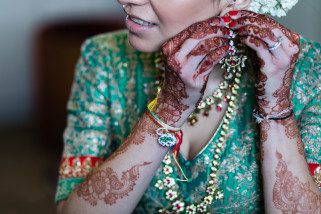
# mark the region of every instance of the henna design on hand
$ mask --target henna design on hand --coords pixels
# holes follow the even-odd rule
[[[258,101],[258,111],[261,113],[266,114],[265,111],[265,109],[269,106],[269,102],[266,97],[265,94],[265,90],[266,82],[268,79],[267,75],[266,74],[262,72],[258,72],[255,86],[256,88],[256,98]],[[258,68],[262,69],[265,67],[265,63],[263,59],[259,57],[257,57],[258,59],[259,65],[260,67]]]
[[[272,109],[272,112],[275,113],[279,113],[288,108],[291,106],[290,91],[290,86],[293,75],[292,69],[288,69],[285,74],[284,79],[283,79],[281,88],[277,90],[273,93],[273,96],[277,99],[276,104]],[[289,113],[285,113],[285,114],[279,116],[281,117],[285,116]]]
[[[188,54],[187,58],[192,57],[190,56],[195,56],[206,55],[213,50],[217,49],[218,48],[227,44],[228,40],[224,38],[221,38],[215,37],[206,40],[202,42],[194,49]]]
[[[227,31],[223,28],[219,27],[222,23],[223,22],[221,18],[219,17],[213,17],[203,21],[193,24],[186,29],[179,33],[175,36],[169,40],[165,42],[162,46],[162,50],[163,54],[167,57],[172,55],[178,51],[181,46],[186,40],[190,38],[199,39],[203,38],[207,35],[216,33],[220,30],[226,34]]]
[[[159,95],[155,109],[155,114],[166,123],[173,126],[181,119],[183,112],[193,110],[201,97],[202,97],[206,86],[211,69],[214,67],[214,63],[224,57],[224,55],[227,51],[227,47],[222,44],[226,43],[227,45],[229,31],[226,27],[218,26],[223,24],[220,17],[214,17],[207,20],[196,23],[192,25],[162,45],[162,50],[165,62],[165,77],[163,86]],[[192,49],[189,53],[185,53],[182,49],[182,44],[188,39],[194,39],[197,46]],[[189,66],[187,61],[200,56],[204,59],[200,62],[192,61],[195,65],[195,70]],[[179,53],[181,56],[179,61],[178,57]],[[182,58],[184,58],[184,62],[181,62]]]
[[[299,54],[300,39],[299,35],[291,31],[266,15],[254,13],[250,11],[239,11],[236,19],[235,30],[237,27],[242,40],[251,46],[257,52],[260,63],[260,68],[258,71],[256,86],[256,96],[258,103],[258,109],[261,114],[265,116],[269,114],[278,114],[292,106],[290,95],[290,87],[293,74],[293,70]],[[272,54],[268,49],[269,45],[274,44],[278,41],[275,33],[281,34],[283,39],[282,46]],[[271,126],[261,125],[261,140],[263,144],[267,139],[268,132]],[[278,80],[280,86],[276,89],[270,84],[275,84],[274,80]],[[291,139],[294,137],[288,132],[287,136]],[[289,112],[285,112],[281,117],[286,116]],[[296,137],[298,142],[300,141],[300,137]],[[288,126],[284,128],[289,132]],[[302,154],[302,149],[299,149],[300,154]],[[279,123],[284,126],[284,123]],[[297,127],[295,130],[298,133]]]
[[[118,156],[126,152],[128,149],[130,145],[139,145],[144,143],[146,134],[148,134],[148,135],[156,138],[157,137],[156,130],[158,128],[156,124],[152,121],[150,119],[148,115],[144,114],[142,117],[135,126],[130,134],[125,140],[119,147],[119,148],[110,155],[107,160],[109,161],[114,159]]]
[[[213,63],[218,61],[224,56],[228,49],[227,45],[226,47],[222,47],[215,49],[215,51],[210,52],[207,57],[203,60],[199,66],[199,68],[193,75],[193,80],[195,80],[210,69],[213,65]],[[206,85],[207,81],[204,81],[204,85]],[[207,77],[208,77],[208,75],[204,76]],[[203,79],[206,80],[208,79]]]
[[[249,11],[242,11],[238,14],[241,14],[239,19],[237,19],[237,26],[241,26],[239,29],[240,35],[244,35],[246,33],[253,37],[249,41],[257,47],[261,46],[263,50],[267,50],[267,44],[260,39],[268,38],[274,44],[277,40],[277,39],[273,32],[273,30],[281,31],[290,43],[289,44],[284,41],[288,46],[285,48],[291,48],[288,68],[284,74],[283,80],[280,88],[275,91],[273,95],[276,99],[276,106],[273,107],[271,113],[278,113],[285,109],[289,107],[291,102],[290,97],[290,86],[293,75],[293,69],[297,60],[299,53],[299,48],[300,40],[299,35],[289,30],[283,26],[266,15],[254,13]],[[261,70],[264,70],[262,65]],[[262,114],[267,113],[265,112],[261,112]],[[267,59],[261,59],[265,61]],[[265,101],[263,105],[265,106]]]
[[[276,208],[284,213],[321,213],[321,198],[320,193],[312,192],[312,185],[308,182],[304,183],[299,180],[291,171],[289,171],[286,163],[279,152],[276,152],[276,155],[279,160],[275,171],[276,175],[276,181],[273,188],[273,201]]]
[[[142,164],[138,164],[132,167],[128,170],[122,173],[122,177],[120,179],[116,172],[112,168],[108,167],[105,169],[101,169],[94,173],[90,175],[88,180],[78,185],[76,191],[78,197],[82,198],[90,203],[90,205],[95,206],[97,205],[98,201],[104,201],[106,204],[111,205],[115,204],[118,199],[121,199],[128,195],[133,189],[136,184],[136,182],[139,178],[139,167],[144,166],[151,164],[151,162],[145,162]]]
[[[165,75],[164,86],[157,101],[157,106],[154,113],[166,123],[170,125],[174,125],[180,119],[183,112],[190,107],[187,105],[183,104],[182,100],[188,98],[185,85],[181,79],[176,72],[167,70],[166,72],[171,72],[171,75]]]
[[[298,47],[300,43],[300,38],[298,34],[288,29],[268,16],[263,14],[260,14],[249,11],[242,10],[237,14],[240,14],[240,18],[237,19],[236,23],[237,23],[235,27],[249,25],[249,24],[254,25],[258,27],[265,28],[272,30],[277,29],[281,31],[289,40],[293,44],[288,44],[290,49],[291,48],[296,46]]]
[[[271,30],[272,29],[266,28],[261,28],[257,26],[253,25],[247,25],[243,27],[240,27],[238,31],[238,32],[240,36],[247,35],[249,35],[260,38],[262,39],[267,38],[271,41],[273,42],[277,42],[278,39],[277,38]]]

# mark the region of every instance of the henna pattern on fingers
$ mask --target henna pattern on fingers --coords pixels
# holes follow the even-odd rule
[[[254,24],[261,27],[270,29],[271,31],[274,29],[279,29],[293,44],[294,45],[290,47],[299,46],[300,42],[300,38],[298,34],[294,32],[291,31],[266,15],[262,14],[255,13],[248,11],[239,11],[239,14],[242,14],[240,18],[236,20],[238,25],[243,25]]]
[[[239,28],[238,32],[240,36],[245,35],[251,35],[262,39],[267,38],[273,42],[277,42],[278,40],[277,38],[271,30],[272,29],[266,28],[261,28],[257,26],[253,25],[246,25],[246,26]]]
[[[108,158],[109,161],[114,159],[118,156],[126,152],[128,149],[130,145],[139,145],[144,143],[145,139],[145,135],[148,134],[148,135],[156,138],[157,136],[156,132],[155,131],[158,127],[156,126],[154,122],[152,122],[148,116],[145,113],[135,126],[130,134],[121,145],[120,145],[118,149],[111,154]],[[145,121],[145,123],[142,122]]]
[[[138,164],[132,167],[128,171],[122,172],[122,176],[123,177],[119,178],[116,172],[112,168],[108,167],[105,169],[98,170],[93,174],[90,175],[88,180],[78,185],[76,191],[78,197],[82,198],[90,203],[90,205],[95,206],[97,205],[98,201],[104,201],[106,204],[111,205],[115,204],[118,199],[121,199],[128,195],[133,189],[136,184],[136,182],[139,178],[139,168],[148,165],[152,162],[145,162],[142,164]]]
[[[208,39],[202,42],[194,49],[188,54],[187,58],[189,58],[191,56],[199,56],[208,54],[208,53],[217,48],[224,45],[225,43],[225,45],[229,44],[227,42],[228,40],[223,38],[213,37],[215,38]]]
[[[207,82],[207,78],[214,61],[218,60],[219,56],[223,56],[223,52],[227,52],[226,47],[222,48],[222,44],[227,43],[227,39],[229,30],[226,27],[220,26],[221,22],[221,18],[215,17],[207,20],[196,23],[192,25],[162,45],[162,52],[164,56],[165,64],[165,76],[163,85],[156,104],[155,113],[158,117],[166,123],[174,126],[181,119],[183,112],[194,107],[194,106],[203,95],[204,91],[202,90],[205,86]],[[191,52],[186,54],[184,62],[180,62],[177,57],[180,53],[182,44],[188,39],[193,39],[197,40],[206,39],[195,48]],[[196,70],[198,71],[184,70],[184,63],[192,56],[202,56],[206,58],[204,60]],[[181,73],[183,69],[185,73]],[[224,34],[226,38],[223,38]]]
[[[254,13],[250,11],[239,11],[239,18],[236,19],[236,28],[239,27],[238,33],[249,40],[247,41],[257,47],[268,50],[267,42],[264,42],[264,39],[274,43],[277,42],[277,38],[274,34],[273,30],[279,30],[275,32],[282,32],[287,39],[284,40],[283,45],[288,44],[288,47],[285,49],[288,56],[288,61],[283,59],[281,64],[269,72],[275,74],[280,71],[281,80],[279,88],[273,89],[275,91],[268,91],[272,95],[269,100],[266,94],[268,89],[267,87],[273,87],[266,84],[270,77],[268,75],[268,68],[265,67],[266,64],[275,65],[274,60],[278,60],[271,54],[272,62],[264,61],[269,59],[260,59],[260,67],[256,85],[256,96],[258,103],[258,111],[265,116],[268,114],[277,114],[292,106],[290,95],[290,87],[293,75],[293,70],[299,54],[299,48],[300,40],[299,35],[289,30],[274,20],[267,16],[262,14]],[[298,150],[300,154],[303,154],[302,146],[300,141],[299,132],[295,124],[291,123],[291,126],[283,121],[278,122],[285,128],[287,137],[291,139],[295,138],[298,145]],[[264,142],[268,139],[266,137],[270,127],[262,124],[261,137],[262,137],[261,141]],[[286,112],[279,117],[285,116],[289,113]],[[280,70],[281,71],[276,70],[276,68]]]
[[[275,171],[276,177],[276,181],[273,188],[273,201],[276,208],[284,213],[321,213],[321,197],[319,192],[317,193],[312,190],[312,185],[308,182],[304,183],[290,171],[289,171],[286,163],[279,152],[275,152],[278,159],[278,163]]]
[[[196,72],[195,72],[193,76],[193,80],[195,80],[201,75],[206,72],[212,67],[213,67],[213,63],[218,61],[223,58],[226,52],[227,54],[228,47],[220,47],[214,51],[210,52],[206,58],[202,61],[199,67]]]
[[[220,17],[213,17],[206,20],[196,23],[193,24],[186,29],[179,33],[175,36],[169,40],[165,42],[162,46],[162,51],[165,57],[167,57],[178,51],[182,44],[189,38],[200,39],[209,34],[217,33],[220,29],[222,32],[226,32],[223,27],[219,27],[219,26],[222,21]]]

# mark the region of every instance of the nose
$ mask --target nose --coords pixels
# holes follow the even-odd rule
[[[149,2],[149,0],[118,0],[119,3],[123,5],[127,5],[131,4],[136,5],[143,5]]]

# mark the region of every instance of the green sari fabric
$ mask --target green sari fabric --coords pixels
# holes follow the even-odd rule
[[[73,84],[69,100],[67,105],[68,115],[67,127],[64,132],[64,145],[63,158],[77,157],[81,156],[90,157],[107,158],[123,141],[145,111],[147,103],[155,97],[156,91],[156,79],[159,74],[154,62],[157,53],[142,53],[132,48],[128,42],[126,29],[98,35],[88,39],[83,43],[80,57],[76,66]],[[253,69],[249,68],[243,74],[236,109],[233,113],[225,149],[222,155],[219,173],[219,186],[224,192],[224,198],[220,200],[214,200],[208,211],[212,213],[259,213],[264,211],[261,175],[260,176],[259,147],[259,129],[252,116],[252,111],[256,105],[254,84],[255,76]],[[300,56],[295,68],[291,86],[291,96],[294,107],[294,116],[297,121],[302,139],[305,145],[306,158],[309,163],[321,163],[321,44],[301,37],[300,42]],[[213,151],[213,146],[219,136],[218,136],[221,126],[206,147],[191,161],[185,160],[180,153],[178,160],[190,182],[176,182],[181,193],[187,203],[200,202],[205,194]],[[159,190],[154,186],[158,179],[164,178],[161,164],[144,195],[133,213],[156,213],[157,209],[170,206],[165,196],[165,190]],[[78,184],[84,181],[84,176],[74,176],[65,177],[59,176],[55,201],[59,201],[67,198]],[[176,175],[182,177],[177,167],[173,167]]]

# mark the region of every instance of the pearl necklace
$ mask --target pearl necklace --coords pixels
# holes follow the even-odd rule
[[[235,55],[239,52],[234,45],[234,41],[233,40],[236,36],[233,31],[230,31],[230,43],[229,55],[220,61],[221,67],[223,68],[227,68],[227,72],[224,76],[224,81],[221,82],[218,89],[210,96],[202,100],[198,107],[189,118],[189,124],[194,125],[197,121],[196,114],[200,112],[200,110],[204,110],[204,115],[208,116],[211,107],[215,102],[219,102],[216,109],[219,111],[223,110],[220,104],[224,93],[224,101],[228,103],[228,106],[223,118],[218,138],[213,145],[214,153],[210,168],[209,180],[206,189],[206,196],[198,203],[187,204],[184,200],[182,196],[178,191],[179,187],[176,183],[173,171],[172,162],[170,152],[166,154],[162,162],[162,170],[165,175],[165,179],[158,179],[154,186],[160,190],[165,190],[165,197],[171,205],[170,209],[164,208],[157,209],[159,213],[180,213],[184,212],[189,214],[202,213],[207,211],[208,206],[212,204],[214,199],[216,200],[224,198],[223,191],[219,189],[218,182],[218,172],[221,160],[221,155],[225,148],[226,144],[227,135],[230,128],[230,121],[235,109],[235,102],[237,100],[242,68],[245,67],[246,56],[241,54],[241,56]],[[164,68],[158,64],[160,61],[159,59],[155,61],[158,68]],[[226,95],[229,88],[231,89],[231,96]],[[173,158],[179,166],[177,161],[173,155]]]
[[[188,205],[185,203],[181,195],[178,194],[178,190],[173,173],[172,163],[170,154],[166,154],[166,155],[163,161],[163,173],[167,176],[161,180],[157,180],[155,187],[161,190],[166,189],[165,197],[171,202],[172,207],[171,211],[178,212],[192,213],[201,212],[206,212],[208,205],[212,204],[214,199],[223,199],[223,192],[219,189],[217,181],[218,181],[218,176],[217,174],[220,163],[221,154],[225,147],[225,143],[228,131],[229,131],[229,123],[235,108],[235,102],[237,98],[239,86],[237,83],[232,86],[232,95],[227,97],[230,101],[228,103],[228,107],[223,119],[222,128],[219,134],[219,138],[214,145],[214,151],[212,164],[211,169],[210,178],[206,191],[206,195],[199,204],[195,204],[195,203]],[[237,72],[235,77],[239,80],[241,73]],[[159,209],[159,213],[163,213],[167,210],[163,209]]]

